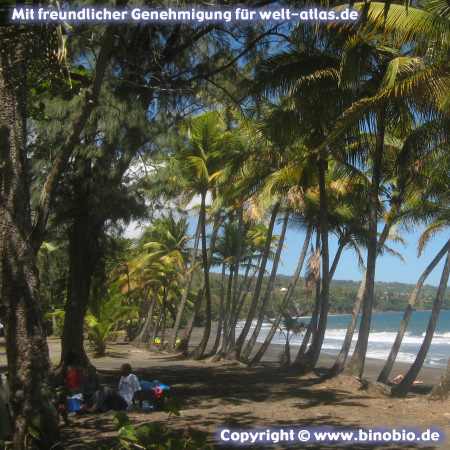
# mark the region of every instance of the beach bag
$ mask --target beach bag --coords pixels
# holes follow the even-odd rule
[[[141,389],[144,391],[152,391],[156,399],[160,399],[169,393],[170,389],[170,387],[169,386],[162,383],[158,380],[150,381],[141,380],[140,383]]]
[[[67,397],[67,410],[69,413],[72,412],[78,412],[81,410],[82,402],[83,399],[81,394],[77,394],[77,395]]]
[[[151,381],[141,380],[140,382],[141,390],[145,393],[151,394],[151,401],[147,396],[145,399],[145,406],[147,406],[149,410],[152,409],[160,409],[164,406],[164,402],[170,390],[169,386],[164,384],[157,380]],[[149,402],[154,407],[150,408]]]

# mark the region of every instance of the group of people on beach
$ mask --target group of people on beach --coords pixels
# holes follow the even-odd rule
[[[151,405],[151,409],[161,406],[165,395],[169,388],[158,381],[141,381],[133,371],[131,365],[127,363],[122,364],[120,371],[120,377],[116,388],[100,384],[96,369],[91,366],[83,366],[75,354],[69,354],[66,360],[66,364],[61,373],[61,377],[55,383],[55,407],[59,415],[67,425],[69,413],[99,413],[111,410],[122,411],[139,408],[145,411],[143,404]],[[0,374],[0,441],[7,439],[11,432],[11,416],[9,406],[8,384],[7,379]]]
[[[74,353],[67,356],[67,364],[63,374],[63,382],[59,393],[58,410],[65,419],[67,418],[67,410],[75,412],[103,412],[109,410],[125,410],[130,408],[133,404],[134,396],[141,388],[138,377],[133,373],[131,365],[127,363],[123,364],[120,371],[121,375],[119,381],[117,390],[112,388],[100,385],[95,368],[82,366]]]

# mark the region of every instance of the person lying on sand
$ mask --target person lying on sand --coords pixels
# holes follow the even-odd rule
[[[403,374],[399,374],[390,381],[394,384],[399,384],[403,381],[404,377],[404,375]],[[416,380],[411,384],[416,385],[420,385],[425,383],[421,380]]]

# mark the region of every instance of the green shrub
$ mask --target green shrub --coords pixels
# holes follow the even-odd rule
[[[168,427],[160,423],[149,423],[136,426],[131,423],[127,415],[122,412],[115,414],[115,421],[118,431],[118,441],[117,450],[132,450],[136,449],[155,450],[208,450],[213,448],[207,441],[208,436],[206,433],[190,429],[179,431],[170,430]]]

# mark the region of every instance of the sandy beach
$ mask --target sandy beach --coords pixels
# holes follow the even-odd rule
[[[376,427],[400,428],[405,427],[427,428],[434,427],[450,434],[450,401],[430,401],[426,395],[418,393],[409,395],[405,400],[388,398],[370,390],[360,390],[360,384],[349,376],[323,381],[314,373],[301,377],[292,369],[281,369],[276,361],[282,346],[272,346],[261,366],[250,369],[238,363],[185,360],[178,355],[149,351],[123,343],[115,343],[109,347],[107,357],[91,359],[100,372],[101,382],[114,386],[118,380],[118,369],[125,361],[130,362],[138,375],[145,379],[158,379],[170,385],[181,406],[180,417],[170,416],[163,412],[144,413],[132,411],[129,415],[135,424],[160,421],[176,431],[189,428],[206,433],[210,442],[217,448],[233,448],[226,445],[218,445],[214,435],[222,427],[237,428],[302,427],[325,426],[368,429]],[[113,413],[73,417],[71,426],[63,428],[63,434],[69,449],[80,449],[99,448],[99,444],[107,445],[114,435]],[[424,381],[431,384],[439,380],[440,370],[425,368],[419,377]],[[381,361],[368,359],[366,373],[373,380],[379,371]],[[246,448],[269,448],[273,449],[294,448],[329,448],[323,445],[301,446],[275,444],[263,447],[251,446]],[[49,344],[52,360],[57,363],[59,355],[59,340],[50,337]],[[371,449],[414,449],[418,446],[409,445],[371,445]],[[428,449],[449,449],[450,445],[448,441],[439,445],[420,447]],[[0,367],[5,370],[4,345],[0,344]],[[325,367],[332,363],[333,358],[323,356],[319,365]],[[407,366],[398,363],[393,373],[403,373]],[[354,445],[344,447],[356,450],[369,447]],[[345,448],[338,445],[330,448]]]

